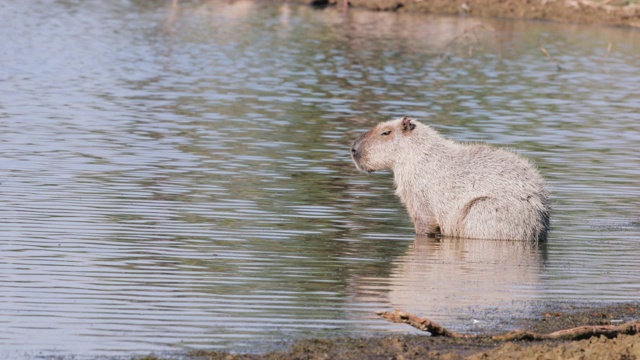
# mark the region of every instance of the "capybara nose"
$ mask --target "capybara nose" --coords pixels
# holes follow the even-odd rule
[[[352,155],[355,156],[357,152],[356,148],[354,147],[352,147],[351,150]]]

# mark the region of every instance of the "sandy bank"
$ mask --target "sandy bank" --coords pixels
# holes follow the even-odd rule
[[[640,1],[636,0],[497,0],[348,0],[349,7],[365,8],[376,11],[390,11],[452,15],[483,17],[546,20],[571,23],[610,25],[640,27]],[[343,6],[343,0],[278,0],[282,2],[294,2],[318,6]]]

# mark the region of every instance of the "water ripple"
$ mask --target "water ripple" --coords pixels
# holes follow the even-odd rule
[[[376,318],[374,310],[396,307],[426,315],[459,331],[475,331],[470,318],[480,319],[494,327],[509,327],[511,318],[534,313],[538,303],[553,301],[634,301],[640,291],[639,222],[638,97],[640,35],[632,30],[461,18],[442,18],[352,10],[347,18],[337,11],[247,1],[182,3],[176,9],[157,3],[64,2],[44,6],[16,1],[0,6],[0,28],[13,39],[0,51],[0,122],[2,233],[0,271],[0,358],[71,356],[78,358],[208,348],[238,349],[306,336],[337,336],[408,330]],[[512,147],[535,160],[554,194],[550,243],[536,247],[512,242],[441,241],[413,236],[412,225],[393,193],[390,176],[359,174],[350,163],[348,145],[358,134],[380,120],[408,113],[423,119],[453,138]],[[539,51],[541,41],[561,64],[562,72]],[[475,28],[475,38],[459,35]]]

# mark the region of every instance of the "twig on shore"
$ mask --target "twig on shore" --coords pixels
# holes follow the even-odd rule
[[[475,335],[456,333],[445,328],[441,325],[426,318],[422,318],[412,314],[398,310],[393,311],[395,312],[389,312],[379,311],[377,314],[394,323],[406,323],[420,330],[430,332],[432,336],[440,336],[456,338],[471,338]]]
[[[499,335],[492,336],[492,339],[502,341],[525,340],[532,340],[536,341],[543,340],[578,340],[587,339],[594,336],[604,336],[608,338],[613,338],[621,334],[633,335],[640,332],[640,321],[632,321],[618,325],[609,325],[583,326],[560,330],[547,334],[543,334],[527,331],[518,330]]]
[[[498,341],[505,341],[526,340],[530,341],[551,340],[578,340],[587,339],[593,336],[604,336],[608,338],[613,338],[621,334],[625,334],[632,335],[640,333],[640,321],[637,320],[617,325],[583,326],[561,330],[546,334],[520,330],[513,331],[502,334],[491,336],[490,339]],[[480,338],[485,336],[469,334],[463,334],[451,331],[441,325],[424,318],[405,312],[396,309],[394,312],[389,312],[379,311],[377,314],[394,323],[405,323],[423,331],[431,332],[431,336],[438,336],[456,338]]]

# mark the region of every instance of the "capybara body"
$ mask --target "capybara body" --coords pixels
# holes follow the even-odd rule
[[[488,145],[459,143],[445,138],[432,128],[409,117],[405,117],[381,123],[355,140],[351,148],[353,160],[357,168],[363,171],[392,170],[397,193],[414,223],[416,234],[436,234],[453,237],[486,239],[546,241],[549,223],[549,200],[544,181],[532,163],[515,153]]]

